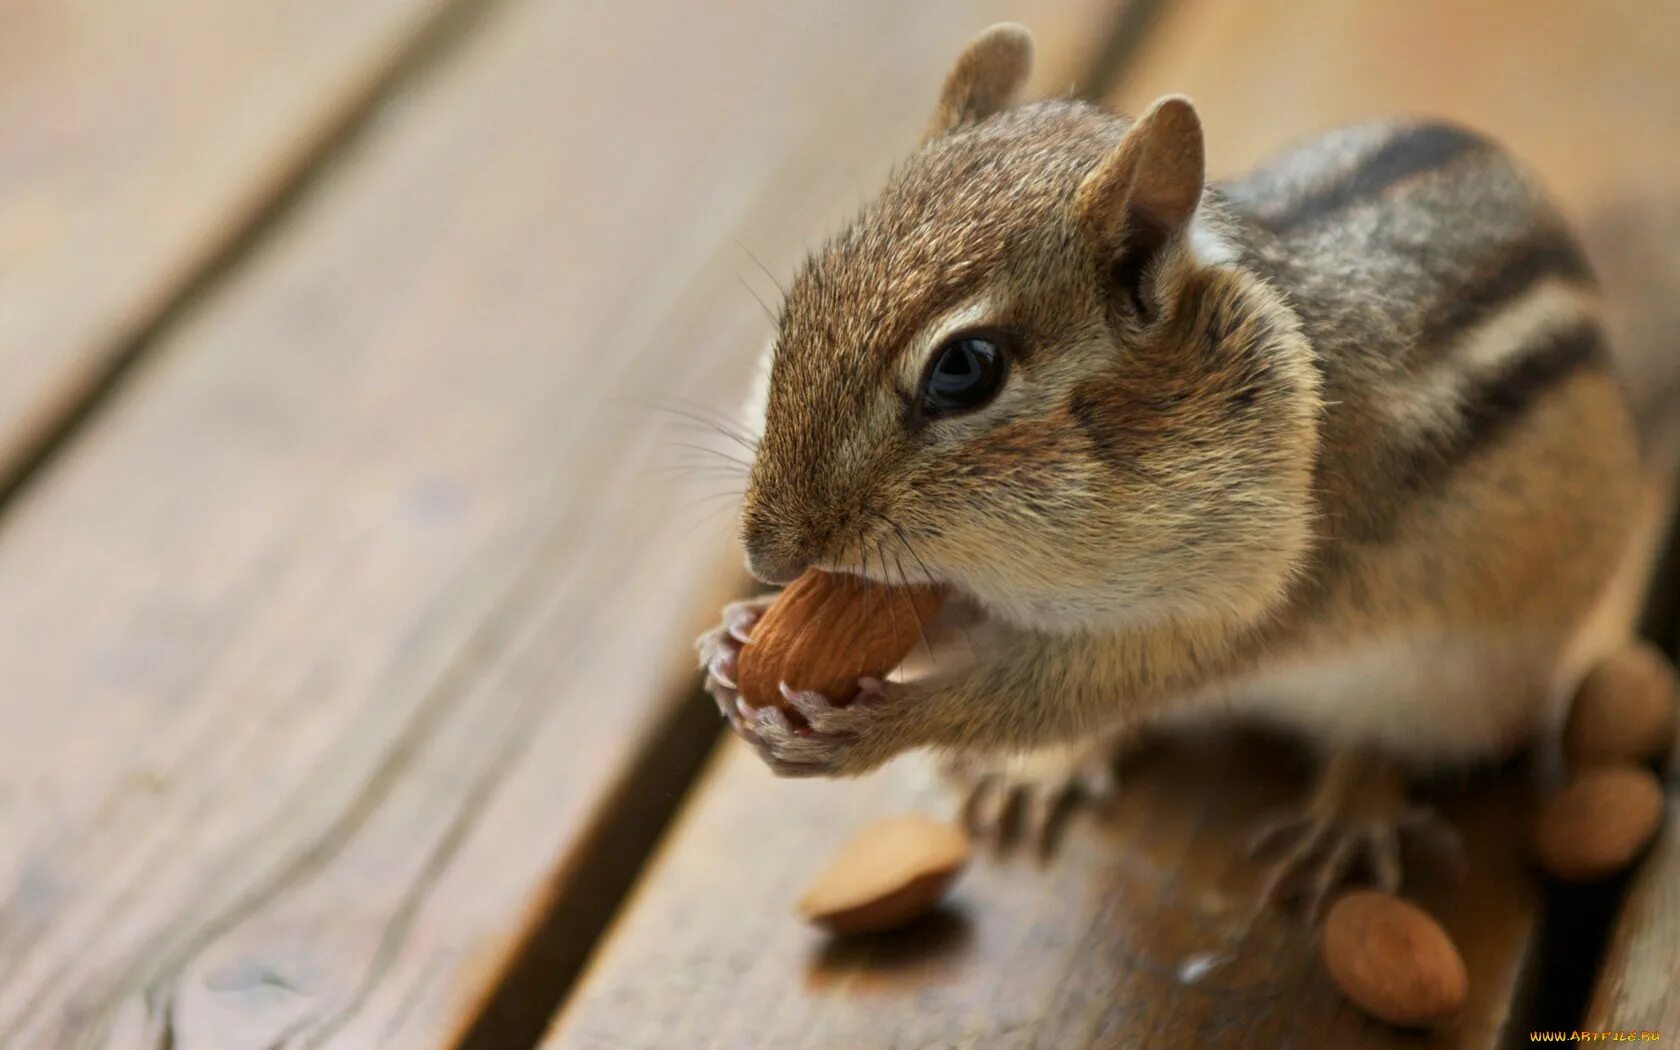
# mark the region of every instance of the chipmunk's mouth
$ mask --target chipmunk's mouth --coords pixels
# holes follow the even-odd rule
[[[1001,622],[988,615],[980,605],[958,591],[951,589],[937,614],[921,625],[921,639],[891,677],[895,679],[911,679],[925,676],[943,667],[973,659],[997,641],[996,636]]]
[[[891,586],[936,586],[950,588],[950,581],[937,574],[928,561],[900,530],[879,535],[864,537],[847,545],[844,550],[832,557],[818,559],[813,566],[829,572],[849,575]]]
[[[920,639],[891,678],[897,680],[920,677],[941,666],[975,656],[995,641],[1004,621],[990,612],[965,586],[934,575],[924,561],[913,568],[902,552],[894,559],[892,547],[878,550],[868,540],[854,546],[846,556],[818,560],[811,566],[822,571],[860,578],[885,587],[938,586],[946,595],[938,612],[917,626]]]

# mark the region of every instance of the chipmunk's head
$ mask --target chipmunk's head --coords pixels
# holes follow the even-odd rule
[[[889,579],[933,579],[957,586],[1003,616],[1041,626],[1091,625],[1124,617],[1255,611],[1274,600],[1310,538],[1310,473],[1316,445],[1317,377],[1291,311],[1246,269],[1204,190],[1201,126],[1189,100],[1168,96],[1132,122],[1073,101],[1015,105],[1030,68],[1031,38],[1018,26],[997,26],[973,41],[949,75],[925,141],[851,225],[806,261],[787,295],[771,365],[765,423],[743,510],[743,536],[754,573],[783,581],[814,565]]]

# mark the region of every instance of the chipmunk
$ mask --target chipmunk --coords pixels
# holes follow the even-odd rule
[[[1019,101],[1033,53],[1027,30],[1002,24],[974,39],[950,71],[923,141],[855,220],[805,261],[782,304],[740,527],[751,572],[779,584],[814,566],[893,583],[937,582],[968,605],[982,640],[946,648],[930,673],[904,681],[861,681],[862,697],[842,707],[815,693],[787,694],[808,727],[736,701],[733,660],[765,600],[735,604],[698,643],[709,687],[737,732],[783,775],[858,775],[911,748],[985,756],[995,770],[1038,769],[1041,789],[1101,776],[1113,751],[1159,718],[1257,716],[1291,728],[1325,752],[1321,776],[1298,819],[1263,830],[1286,848],[1270,886],[1303,881],[1320,901],[1361,860],[1385,889],[1399,884],[1398,836],[1421,816],[1406,801],[1412,771],[1502,755],[1523,746],[1594,661],[1630,636],[1637,587],[1625,566],[1640,470],[1633,425],[1601,339],[1594,282],[1575,243],[1530,176],[1487,139],[1443,123],[1373,123],[1326,134],[1225,185],[1205,183],[1202,123],[1187,97],[1165,96],[1131,121],[1080,101]]]

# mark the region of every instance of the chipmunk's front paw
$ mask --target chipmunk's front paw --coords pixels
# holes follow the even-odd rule
[[[1098,810],[1106,809],[1118,794],[1114,768],[1118,744],[1106,739],[1097,744],[1047,748],[1016,755],[997,756],[961,754],[945,762],[944,772],[964,792],[963,821],[972,834],[1001,848],[1019,840],[1044,857],[1053,852],[1059,820],[1076,802]]]
[[[845,704],[835,704],[819,692],[790,689],[784,682],[781,686],[783,705],[754,708],[739,697],[738,664],[740,653],[755,625],[777,596],[769,595],[726,605],[719,625],[702,634],[695,643],[707,690],[737,735],[753,746],[768,766],[782,776],[826,776],[855,774],[868,771],[914,743],[914,722],[899,716],[895,685],[870,676],[858,679],[855,696]]]
[[[738,719],[737,663],[741,649],[749,638],[753,627],[775,599],[777,595],[766,595],[756,598],[733,602],[723,608],[720,624],[701,634],[694,643],[700,667],[705,673],[704,687],[717,704],[719,711],[738,732],[741,728]]]
[[[784,682],[780,688],[785,706],[751,708],[738,698],[732,723],[741,737],[754,746],[762,759],[780,776],[829,776],[858,774],[877,767],[906,745],[902,737],[902,723],[893,716],[894,699],[889,684],[872,677],[859,678],[857,693],[846,705],[835,704],[819,692],[790,689]]]

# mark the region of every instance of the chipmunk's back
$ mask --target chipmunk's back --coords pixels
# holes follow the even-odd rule
[[[1607,369],[1595,284],[1583,256],[1563,223],[1531,177],[1490,140],[1446,123],[1371,123],[1333,132],[1281,155],[1250,175],[1219,188],[1243,230],[1249,263],[1285,291],[1314,347],[1325,376],[1326,424],[1320,487],[1350,536],[1385,536],[1411,500],[1450,485],[1453,473],[1503,436],[1554,390],[1581,372]]]

